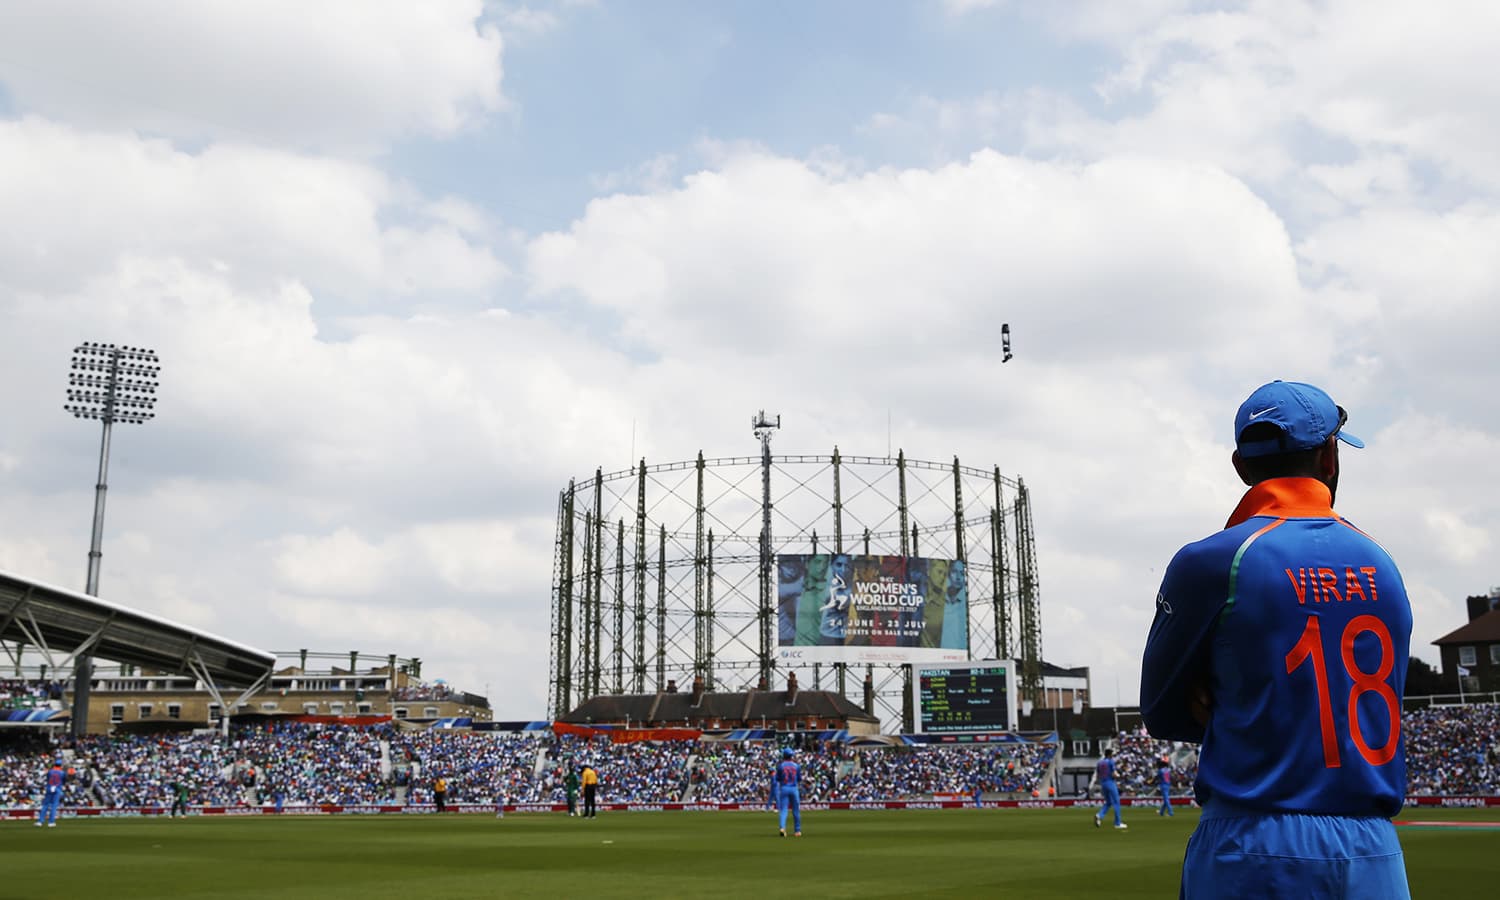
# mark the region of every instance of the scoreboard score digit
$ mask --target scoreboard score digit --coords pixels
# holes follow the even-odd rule
[[[1017,720],[1015,703],[1016,691],[1014,662],[1009,660],[939,665],[935,666],[916,665],[912,684],[914,706],[919,712],[916,733],[951,734],[1015,730]]]

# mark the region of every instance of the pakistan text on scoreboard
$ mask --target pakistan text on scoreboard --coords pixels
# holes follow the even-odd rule
[[[1016,696],[1016,667],[1013,660],[987,661],[933,665],[915,664],[912,678],[913,706],[918,712],[915,732],[929,734],[961,734],[1015,730],[1017,723]]]

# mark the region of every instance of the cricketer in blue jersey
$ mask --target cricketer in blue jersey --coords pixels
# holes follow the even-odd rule
[[[793,753],[790,747],[782,750],[782,759],[776,768],[774,777],[777,787],[777,796],[779,807],[779,831],[781,836],[785,837],[788,812],[792,814],[795,836],[801,837],[800,808],[800,766],[792,759]]]
[[[1174,816],[1170,798],[1171,784],[1171,769],[1167,760],[1163,758],[1158,773],[1159,788],[1162,799],[1162,804],[1158,811],[1158,815]]]
[[[1402,576],[1383,548],[1332,510],[1339,482],[1339,442],[1362,448],[1362,441],[1342,431],[1347,415],[1323,391],[1310,385],[1277,381],[1260,387],[1242,404],[1236,417],[1234,467],[1249,488],[1222,531],[1180,549],[1165,573],[1143,659],[1140,707],[1148,730],[1158,739],[1202,742],[1195,795],[1205,810],[1186,848],[1181,887],[1183,897],[1408,897],[1409,893],[1401,850],[1391,818],[1403,805],[1406,776],[1400,713],[1413,619]]]
[[[37,828],[43,825],[55,827],[58,809],[62,799],[67,773],[60,758],[48,770],[44,777],[43,796],[36,824]]]
[[[1096,768],[1097,781],[1104,798],[1104,805],[1094,816],[1094,827],[1101,826],[1103,817],[1112,809],[1114,814],[1114,828],[1123,830],[1129,827],[1121,820],[1121,809],[1119,792],[1115,776],[1116,764],[1113,758],[1114,750],[1110,748],[1105,750],[1105,757],[1098,762]]]

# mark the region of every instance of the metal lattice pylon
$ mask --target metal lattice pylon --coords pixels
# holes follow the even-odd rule
[[[792,671],[803,686],[840,691],[861,704],[864,677],[850,678],[845,665],[788,665],[767,651],[774,625],[767,578],[777,555],[837,552],[961,559],[967,564],[969,653],[972,659],[1019,658],[1024,680],[1031,672],[1040,685],[1039,596],[1028,494],[1021,482],[1002,476],[998,467],[985,469],[906,458],[847,456],[835,449],[831,455],[771,455],[713,458],[649,465],[644,460],[627,470],[571,481],[559,497],[552,597],[552,653],[549,667],[551,715],[560,716],[598,693],[652,692],[702,676],[708,690],[752,690],[764,679],[773,690]],[[908,668],[894,664],[871,667],[877,711],[888,731],[909,727]]]
[[[1021,679],[1020,690],[1022,697],[1036,703],[1042,702],[1041,643],[1040,605],[1035,551],[1028,491],[1022,481],[1017,486],[1017,500],[1015,508],[1018,565],[1017,576],[1021,630],[1021,652],[1020,657]]]

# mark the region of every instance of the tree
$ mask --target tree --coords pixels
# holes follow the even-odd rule
[[[1418,657],[1411,656],[1409,662],[1404,692],[1404,696],[1426,696],[1457,692],[1457,685],[1453,680],[1447,679],[1438,671]]]

